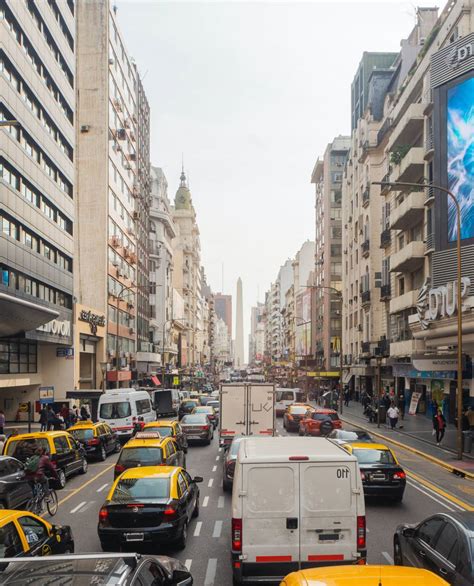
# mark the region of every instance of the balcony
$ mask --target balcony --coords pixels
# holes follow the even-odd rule
[[[409,144],[413,144],[423,131],[424,117],[423,113],[425,105],[421,103],[412,103],[407,109],[401,118],[394,126],[388,145],[388,150],[392,150],[397,147]]]
[[[413,241],[404,246],[400,251],[390,256],[390,272],[412,272],[421,267],[424,261],[425,245],[423,241]]]
[[[391,243],[391,232],[390,228],[386,228],[381,234],[380,244],[380,248],[387,248]]]
[[[403,201],[395,208],[391,210],[390,221],[390,225],[391,229],[402,230],[406,230],[408,229],[423,219],[425,195],[423,191],[415,191],[408,194]]]
[[[400,181],[401,182],[416,182],[423,176],[424,170],[424,147],[412,147],[402,159],[400,163],[394,167],[391,176],[391,181],[394,182]]]
[[[361,356],[365,357],[369,357],[371,355],[370,342],[362,342],[361,345]]]
[[[384,139],[387,134],[392,127],[393,122],[391,118],[386,118],[385,121],[381,127],[377,134],[377,145],[381,145],[380,144]]]
[[[382,195],[387,195],[390,191],[391,190],[390,186],[386,185],[385,186],[381,186],[380,193]],[[382,179],[381,181],[382,183],[386,183],[390,182],[390,170]]]
[[[140,351],[136,353],[136,361],[139,362],[154,363],[161,364],[161,354],[153,352],[150,352]]]
[[[411,291],[393,298],[390,302],[390,306],[389,310],[391,314],[398,313],[405,310],[416,306],[418,297],[418,290],[413,290]]]
[[[371,296],[371,295],[370,291],[363,291],[361,294],[361,300],[362,306],[370,304]]]
[[[435,234],[431,233],[426,236],[425,245],[425,254],[428,254],[434,251],[435,247],[434,239],[434,235]]]
[[[363,257],[367,257],[369,255],[370,249],[370,240],[368,239],[363,242],[362,243],[361,247],[362,251],[362,255]]]
[[[389,300],[391,296],[391,285],[389,284],[384,284],[386,285],[382,285],[380,291],[380,299],[383,300]]]
[[[385,339],[381,339],[378,344],[374,348],[374,355],[377,356],[382,357],[386,357],[390,355],[390,343]]]
[[[424,157],[426,161],[427,161],[431,160],[434,154],[434,141],[433,134],[432,130],[430,130],[426,133],[425,138],[425,153]]]
[[[368,185],[362,195],[362,203],[363,207],[367,207],[369,205],[370,199],[370,190]]]
[[[408,340],[396,341],[392,341],[390,344],[390,357],[410,357],[415,353],[423,351],[424,347],[423,343],[419,340],[409,339]]]
[[[425,207],[426,206],[434,202],[435,200],[435,195],[434,188],[432,187],[427,187],[425,190],[426,194],[426,198],[424,202]]]

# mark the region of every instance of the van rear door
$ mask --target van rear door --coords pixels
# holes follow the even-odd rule
[[[356,560],[357,544],[357,493],[358,486],[356,474],[359,473],[355,462],[301,462],[299,482],[300,488],[300,558],[302,567],[331,563],[345,563]]]
[[[242,549],[245,571],[249,575],[261,575],[282,576],[299,568],[299,493],[300,487],[298,463],[289,462],[278,464],[243,464],[242,525]]]
[[[220,442],[229,442],[237,435],[245,435],[247,431],[246,402],[246,388],[244,384],[238,385],[222,385],[220,397],[220,415],[219,419],[220,431]]]

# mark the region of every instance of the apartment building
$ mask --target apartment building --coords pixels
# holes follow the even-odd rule
[[[264,354],[264,310],[265,306],[264,303],[257,302],[256,306],[251,308],[251,319],[249,339],[249,365],[254,364],[258,364],[262,362]]]
[[[326,374],[321,376],[329,383],[339,378],[342,326],[342,307],[341,296],[335,291],[342,291],[342,185],[344,169],[351,144],[350,136],[338,136],[328,145],[322,158],[317,160],[312,172],[311,181],[315,186],[315,258],[312,302],[315,327],[312,334],[315,349],[316,369]]]
[[[83,311],[106,325],[106,340],[99,338],[93,326],[77,340],[76,356],[79,360],[75,388],[98,388],[101,362],[107,362],[107,380],[110,385],[129,385],[137,376],[137,322],[140,317],[141,342],[145,339],[147,303],[147,258],[145,253],[147,234],[144,213],[148,192],[147,177],[139,177],[138,172],[146,173],[148,152],[149,112],[135,66],[127,51],[118,23],[116,8],[108,0],[103,2],[86,1],[75,4],[77,23],[77,153],[76,162],[77,184],[77,228],[75,232],[76,259],[75,264],[75,295],[80,308],[76,313],[76,323]],[[142,257],[138,268],[138,250]],[[140,131],[140,144],[136,143]]]
[[[0,167],[1,190],[0,213],[0,406],[9,420],[15,417],[21,404],[46,399],[60,400],[74,383],[73,336],[73,294],[74,233],[76,229],[75,204],[77,197],[74,164],[78,154],[75,148],[76,78],[76,22],[75,5],[71,2],[4,1],[0,3],[0,35],[2,40],[0,52],[1,133]]]

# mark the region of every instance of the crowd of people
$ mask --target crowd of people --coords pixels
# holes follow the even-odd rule
[[[58,412],[54,411],[51,405],[43,405],[39,414],[40,431],[49,431],[54,430],[67,429],[80,420],[89,420],[91,415],[87,404],[83,404],[79,409],[75,404],[71,409],[67,404],[63,404],[61,408]]]

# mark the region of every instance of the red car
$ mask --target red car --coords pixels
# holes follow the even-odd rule
[[[334,429],[342,429],[342,423],[338,416],[338,414],[335,410],[319,408],[311,412],[307,412],[305,416],[301,421],[299,427],[299,435],[318,436],[326,436]]]

